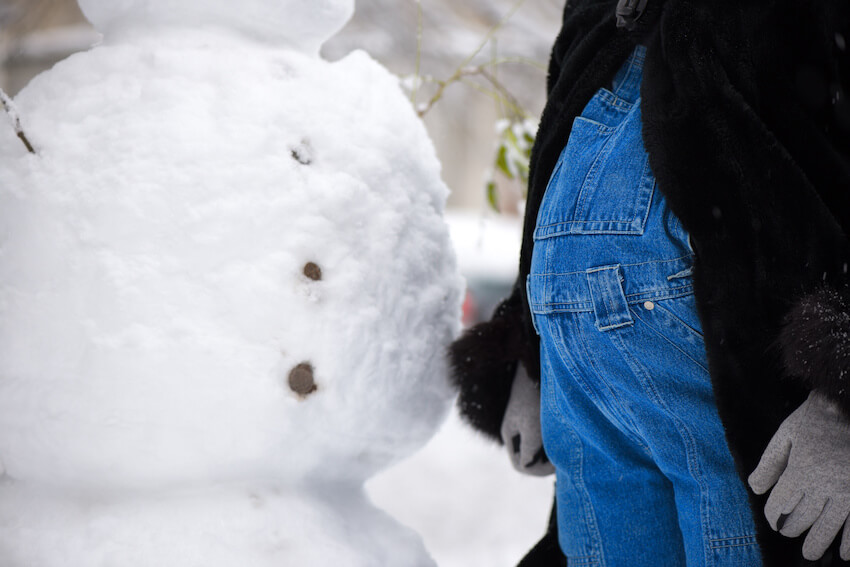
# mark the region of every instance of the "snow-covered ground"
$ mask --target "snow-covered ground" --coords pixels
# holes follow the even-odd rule
[[[375,477],[367,485],[367,490],[375,503],[422,536],[429,551],[440,567],[513,567],[544,534],[553,497],[553,479],[520,475],[510,466],[507,452],[474,433],[453,413],[437,436],[421,451],[409,459]]]

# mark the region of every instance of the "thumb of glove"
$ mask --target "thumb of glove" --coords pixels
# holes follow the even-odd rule
[[[502,439],[507,447],[512,465],[520,472],[536,476],[544,476],[554,473],[554,467],[548,459],[543,448],[540,420],[540,394],[538,386],[534,383],[520,365],[514,379],[510,396],[501,428]]]
[[[759,463],[748,479],[748,483],[756,494],[763,494],[776,484],[782,474],[786,469],[792,446],[791,439],[788,429],[783,423],[770,441],[761,458]]]

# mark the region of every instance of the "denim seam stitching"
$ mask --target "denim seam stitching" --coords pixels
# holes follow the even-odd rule
[[[627,264],[618,264],[622,267],[627,267],[642,266],[652,264],[665,264],[687,259],[692,258],[692,254],[687,254],[682,256],[666,260],[649,260],[644,262],[640,262]],[[547,275],[561,276],[587,273],[587,270],[579,270],[581,271],[561,272],[556,272],[538,273],[537,275]]]
[[[563,228],[559,229],[554,229],[549,232],[536,234],[533,239],[540,241],[567,235],[572,236],[614,235],[631,236],[641,236],[643,232],[638,231],[633,228],[606,228],[577,230]],[[624,221],[598,221],[606,223],[616,222],[618,224],[624,224],[631,225],[632,223]],[[590,222],[597,222],[597,221],[579,221],[576,224],[584,225]]]
[[[640,370],[639,376],[643,377],[642,381],[647,389],[651,391],[651,395],[673,421],[684,446],[688,465],[688,469],[693,479],[699,487],[700,521],[702,536],[705,540],[710,528],[710,506],[707,489],[699,461],[696,455],[696,443],[688,427],[668,406],[655,387],[648,372],[628,349],[621,335],[616,337],[628,356],[627,361],[633,362]],[[661,333],[641,318],[635,310],[635,316],[645,324],[653,331],[676,348],[690,359],[696,361]],[[706,565],[711,565],[713,562],[708,549],[704,547],[704,559]],[[697,363],[703,369],[708,372],[701,364]],[[633,367],[633,372],[637,372]]]
[[[645,230],[646,225],[650,212],[656,186],[656,179],[651,173],[648,153],[646,153],[644,164],[644,169],[641,175],[639,186],[641,190],[640,196],[643,196],[642,186],[647,178],[652,180],[647,192],[648,201],[644,208],[644,214],[639,225]]]
[[[615,111],[628,113],[635,103],[629,101],[606,88],[600,88],[596,95],[612,107]]]
[[[655,387],[647,370],[635,357],[627,347],[621,334],[613,333],[608,335],[612,341],[616,343],[623,354],[632,371],[641,381],[651,398],[660,406],[673,422],[684,446],[689,471],[693,480],[697,483],[700,493],[700,521],[703,537],[708,531],[707,491],[701,468],[695,454],[696,443],[686,424],[670,409]],[[706,565],[709,561],[708,551],[704,549]]]
[[[755,536],[745,536],[725,538],[713,539],[709,539],[709,547],[712,549],[720,549],[751,546],[757,543]]]
[[[600,542],[601,538],[599,534],[598,526],[589,493],[585,484],[583,475],[584,467],[584,461],[583,456],[584,452],[584,448],[579,439],[578,448],[577,471],[577,475],[572,478],[580,480],[580,491],[584,506],[584,510],[585,520],[588,531],[592,533],[591,549],[596,552],[601,558],[604,566],[604,557]]]
[[[657,335],[701,368],[707,373],[709,373],[707,367],[697,360],[664,334],[640,316],[637,310],[633,310],[635,317],[643,323]],[[664,309],[665,313],[669,310]]]
[[[537,336],[540,336],[538,325],[536,321],[535,312],[532,307],[531,298],[531,280],[530,276],[526,276],[525,286],[526,294],[526,302],[528,305],[531,318],[532,325]]]
[[[647,299],[655,299],[659,301],[666,299],[673,299],[686,296],[693,293],[693,284],[689,284],[681,286],[665,288],[632,293],[626,296],[630,304],[634,304]]]
[[[577,216],[583,213],[587,205],[586,202],[588,198],[585,188],[587,188],[590,179],[592,179],[599,167],[602,160],[607,158],[611,151],[612,141],[613,137],[608,137],[604,142],[602,147],[596,155],[592,164],[579,186],[577,202],[573,214],[573,222],[578,223],[583,221],[577,220]]]
[[[733,549],[738,548],[749,547],[757,544],[754,540],[751,542],[734,544],[718,545],[720,546],[710,545],[709,548],[711,550]]]
[[[712,538],[708,541],[713,542],[720,542],[742,540],[755,541],[755,535],[751,535],[735,536],[719,538]]]
[[[616,89],[616,91],[612,91],[616,96],[621,89],[622,89],[623,85],[631,86],[630,84],[632,77],[632,71],[634,67],[636,59],[637,58],[634,50],[628,60],[629,67],[624,74],[622,82],[620,84],[620,88]],[[643,60],[640,61],[643,63]]]
[[[693,287],[691,283],[686,285],[670,288],[664,288],[633,293],[625,296],[628,304],[633,305],[649,299],[654,299],[660,301],[667,299],[674,299],[687,296],[693,293]],[[592,300],[578,300],[567,302],[537,302],[529,301],[529,307],[533,312],[541,314],[547,313],[566,312],[593,312]]]
[[[580,437],[572,428],[568,426],[567,435],[558,437],[561,448],[575,451],[575,465],[571,465],[573,481],[576,485],[578,495],[584,509],[585,523],[593,539],[590,543],[592,551],[596,551],[604,563],[604,556],[598,542],[600,538],[591,501],[582,475],[583,467],[583,447]],[[554,379],[548,381],[546,400],[550,407],[561,422],[565,424],[570,424],[561,411],[556,399]],[[571,366],[560,349],[556,349],[558,356],[563,364]],[[566,436],[579,440],[571,446],[566,446]],[[593,559],[594,555],[580,556],[578,557]],[[551,328],[552,322],[547,320],[546,324]]]
[[[554,376],[544,382],[549,386],[546,387],[545,398],[550,410],[557,418],[562,425],[568,425],[569,423],[566,417],[561,410],[557,402],[554,383],[555,378]],[[542,372],[541,374],[541,383],[544,380]],[[559,352],[559,358],[563,358],[560,354]]]
[[[608,381],[597,367],[594,357],[590,356],[590,350],[583,334],[577,331],[576,336],[584,356],[594,375],[599,382],[605,385],[606,389],[611,393],[612,401],[617,404],[619,411],[611,413],[616,417],[618,414],[620,419],[625,419],[626,431],[623,433],[628,437],[649,456],[651,457],[652,453],[648,445],[639,432],[632,417],[626,409],[627,405],[622,402]]]
[[[632,221],[626,221],[619,219],[595,219],[591,221],[587,220],[565,220],[554,223],[550,223],[545,225],[539,225],[538,228],[545,228],[553,226],[558,226],[564,224],[585,224],[589,222],[620,223],[624,224],[628,224]]]
[[[656,307],[667,313],[670,317],[674,319],[702,341],[704,341],[704,334],[694,328],[670,310],[670,309],[659,302]]]
[[[563,365],[571,372],[575,372],[572,364],[570,364],[566,357],[567,352],[567,348],[562,349],[557,347],[563,342],[561,335],[553,330],[554,321],[550,319],[545,319],[541,322],[548,327],[549,336],[558,337],[558,343],[555,347],[558,357]],[[554,376],[549,382],[550,386],[548,389],[547,401],[551,409],[562,424],[569,425],[569,421],[567,417],[561,409],[557,401],[554,382]]]
[[[574,123],[575,126],[575,121],[591,126],[597,129],[596,135],[608,134],[617,128],[615,126],[611,126],[598,121],[587,117],[583,115],[575,116]]]

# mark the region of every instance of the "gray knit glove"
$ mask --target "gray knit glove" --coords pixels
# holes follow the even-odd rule
[[[819,559],[843,528],[840,555],[843,560],[850,559],[850,524],[847,520],[850,513],[850,424],[835,404],[814,390],[805,402],[783,422],[767,447],[756,470],[749,476],[749,483],[756,494],[763,494],[774,486],[765,506],[765,515],[772,528],[789,537],[797,537],[809,528],[802,550],[804,558],[811,560]]]
[[[511,461],[515,469],[523,473],[536,476],[544,476],[554,473],[554,467],[546,456],[543,449],[540,419],[540,389],[530,378],[520,364],[513,382],[510,396],[501,427],[501,437],[507,447]]]

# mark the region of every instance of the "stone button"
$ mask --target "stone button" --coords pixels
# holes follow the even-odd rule
[[[305,397],[318,389],[314,377],[314,371],[312,365],[308,362],[303,362],[294,367],[289,373],[288,382],[290,389],[301,397]]]

